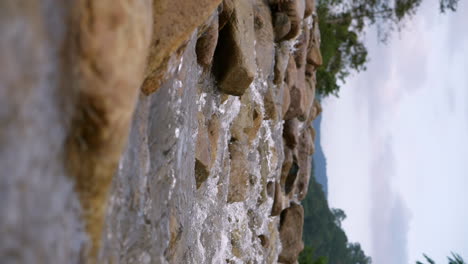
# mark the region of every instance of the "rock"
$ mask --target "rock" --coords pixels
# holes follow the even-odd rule
[[[286,71],[285,82],[291,92],[291,88],[295,86],[298,74],[297,69],[297,67],[293,56],[292,55],[289,59],[289,60]]]
[[[312,14],[315,10],[315,0],[305,0],[305,8],[304,17],[306,18],[312,15]]]
[[[156,91],[162,83],[158,80],[163,77],[167,69],[169,56],[179,49],[189,38],[196,28],[206,21],[209,16],[215,11],[221,0],[204,0],[196,1],[174,0],[153,0],[153,37],[150,48],[145,76],[145,81],[141,89],[146,95]]]
[[[302,131],[301,136],[301,142],[298,147],[298,158],[299,170],[297,178],[295,185],[295,192],[297,195],[298,200],[303,200],[307,194],[311,168],[311,154],[314,150],[314,144],[310,135],[310,133],[307,129]]]
[[[271,216],[276,216],[280,215],[281,211],[285,208],[285,201],[286,199],[281,189],[281,187],[279,183],[275,182],[275,190],[274,201],[272,207]]]
[[[269,197],[273,197],[275,193],[275,183],[271,181],[267,183],[267,194]]]
[[[287,15],[290,22],[290,29],[288,33],[283,37],[281,38],[282,42],[284,40],[289,40],[295,38],[298,34],[300,30],[301,20],[303,16],[301,16],[300,11],[300,6],[299,1],[303,1],[301,0],[287,0],[285,1],[279,1],[278,5],[278,9],[285,13]]]
[[[289,264],[295,263],[297,260],[300,252],[303,250],[304,246],[302,239],[303,226],[304,216],[304,211],[302,206],[294,203],[292,203],[290,207],[284,210],[281,214],[281,218],[279,230],[280,234],[280,238],[282,245],[282,250],[277,261]]]
[[[263,116],[258,104],[253,101],[250,92],[248,92],[241,97],[241,101],[242,105],[240,110],[233,122],[230,129],[232,137],[242,144],[251,144],[256,137],[261,125],[262,119],[263,121]]]
[[[275,42],[279,42],[286,37],[286,36],[291,30],[291,23],[287,14],[283,12],[277,12],[274,16],[274,22]]]
[[[221,11],[219,13],[219,30],[222,30],[227,23],[231,18],[232,15],[234,11],[234,0],[223,0],[222,4],[220,6]]]
[[[289,86],[287,85],[283,85],[283,94],[282,111],[282,118],[284,119],[285,116],[290,106],[290,93]]]
[[[275,54],[274,78],[274,81],[273,79],[274,84],[279,85],[284,81],[285,77],[285,72],[288,66],[290,57],[288,46],[284,45],[279,44],[281,45],[276,49]]]
[[[220,124],[218,116],[214,113],[208,123],[208,129],[209,137],[211,152],[211,166],[213,166],[216,161],[218,146],[219,135],[220,129]]]
[[[196,44],[196,48],[197,60],[200,65],[206,69],[211,65],[213,58],[216,46],[218,39],[218,18],[219,17],[215,16],[208,25],[206,29],[198,39]]]
[[[256,69],[254,49],[254,43],[255,37],[254,30],[253,7],[249,0],[239,0],[234,2],[234,9],[231,18],[223,29],[219,33],[218,45],[215,52],[214,63],[214,73],[217,79],[219,88],[223,93],[239,96],[242,95],[252,82],[256,73]]]
[[[247,151],[246,147],[239,142],[234,141],[229,143],[230,165],[230,170],[229,187],[227,201],[229,203],[240,202],[245,200],[248,187],[249,174],[246,166],[247,162]]]
[[[290,149],[294,149],[296,146],[298,142],[299,134],[298,127],[299,123],[297,119],[293,118],[285,121],[283,131],[283,137],[285,141],[286,146],[290,148]]]
[[[303,24],[303,29],[296,42],[294,56],[297,68],[302,68],[306,63],[306,59],[309,41],[309,32],[308,28],[306,24]]]
[[[206,126],[203,114],[199,112],[198,115],[198,133],[197,137],[195,159],[196,157],[195,164],[195,173],[196,187],[199,188],[203,182],[207,179],[210,173],[211,167],[212,162],[211,161],[212,156],[211,151],[211,144],[210,140],[207,126]]]
[[[270,245],[269,240],[267,236],[262,234],[263,235],[259,235],[258,237],[260,240],[261,244],[264,248],[268,247],[269,243]]]
[[[322,56],[320,50],[320,35],[318,27],[318,22],[315,18],[313,27],[311,30],[311,39],[308,50],[309,50],[307,56],[307,63],[312,65],[316,68],[322,65],[323,61]]]
[[[90,258],[96,259],[100,245],[109,189],[127,140],[132,117],[143,76],[151,35],[150,26],[152,20],[149,1],[128,2],[107,0],[88,2],[79,1],[74,8],[75,16],[73,21],[70,39],[75,40],[66,52],[71,57],[74,69],[67,80],[67,93],[76,95],[76,105],[70,123],[70,128],[66,146],[66,168],[75,181],[75,187],[80,198],[87,231],[92,243]]]
[[[304,121],[303,118],[308,114],[307,101],[308,100],[306,88],[305,75],[301,68],[297,72],[297,77],[294,85],[290,87],[290,97],[291,99],[290,106],[283,119],[291,119],[297,117],[300,121]]]
[[[263,100],[264,106],[264,112],[265,110],[264,120],[270,120],[277,121],[278,119],[278,111],[275,99],[276,96],[274,94],[273,87],[268,87],[266,92],[264,95],[264,102]]]
[[[257,67],[261,72],[267,80],[273,71],[275,51],[274,44],[274,34],[273,29],[271,12],[268,5],[261,1],[257,1],[254,5],[254,24],[256,44],[255,45],[256,57],[256,61]]]

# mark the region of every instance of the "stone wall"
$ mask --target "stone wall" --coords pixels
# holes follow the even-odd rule
[[[312,0],[209,0],[197,1],[175,0],[102,0],[98,1],[8,0],[0,3],[0,166],[0,260],[7,263],[294,263],[303,247],[302,238],[303,209],[299,202],[306,196],[315,135],[311,122],[322,110],[315,98],[315,70],[321,63],[320,38]]]

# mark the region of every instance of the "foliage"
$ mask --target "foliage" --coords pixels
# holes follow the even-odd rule
[[[303,238],[306,246],[299,259],[299,263],[303,264],[318,263],[363,264],[371,264],[371,259],[366,256],[359,243],[349,243],[346,235],[344,231],[341,227],[341,222],[345,219],[346,215],[344,211],[340,209],[330,209],[328,203],[322,188],[313,175],[311,175],[309,185],[308,195],[303,202],[304,212],[304,225]]]
[[[447,257],[449,262],[448,264],[466,264],[461,256],[452,252],[450,256]],[[425,254],[423,254],[424,257],[426,261],[430,264],[435,264],[435,261],[434,261],[429,257]],[[423,262],[417,261],[416,260],[416,264],[424,264]]]
[[[416,12],[422,1],[423,0],[318,0],[317,12],[321,34],[321,49],[323,60],[323,66],[317,69],[317,89],[318,93],[324,96],[333,95],[338,96],[340,86],[351,73],[366,70],[366,65],[369,60],[367,49],[363,43],[363,37],[367,29],[371,26],[376,26],[380,42],[386,43],[389,37],[394,30],[400,30],[404,25]],[[439,9],[442,14],[448,11],[456,11],[458,0],[440,0]]]

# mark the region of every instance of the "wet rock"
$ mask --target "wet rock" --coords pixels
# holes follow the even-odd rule
[[[142,90],[145,94],[149,94],[157,90],[162,83],[158,80],[163,77],[167,70],[169,57],[182,46],[187,42],[194,30],[204,22],[215,10],[222,0],[204,0],[196,1],[174,0],[154,0],[152,9],[154,19],[152,25],[153,30],[152,39],[145,76],[145,82],[143,83]]]
[[[302,239],[303,224],[304,218],[304,211],[302,206],[294,203],[292,203],[290,207],[284,210],[281,214],[281,218],[279,230],[280,234],[280,238],[282,245],[282,250],[277,261],[289,264],[295,263],[297,261],[299,253],[303,250],[304,246]]]
[[[196,44],[196,48],[197,60],[200,65],[206,69],[211,65],[213,58],[216,46],[218,39],[218,18],[219,17],[215,16],[208,25],[205,30],[198,39]]]
[[[229,187],[227,201],[229,203],[240,202],[245,200],[248,187],[249,174],[246,166],[247,162],[247,150],[245,146],[239,142],[234,141],[229,143],[230,165],[230,170]]]
[[[250,0],[239,0],[233,2],[234,9],[230,19],[225,26],[219,33],[218,45],[215,52],[214,65],[214,72],[218,82],[219,89],[224,93],[238,96],[242,95],[252,82],[255,76],[256,68],[254,50],[254,39],[255,41],[253,8]]]

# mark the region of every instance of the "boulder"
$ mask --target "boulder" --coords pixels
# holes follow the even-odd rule
[[[153,30],[152,34],[153,38],[151,42],[150,51],[147,61],[148,63],[146,69],[145,80],[141,89],[146,95],[156,91],[162,83],[159,79],[163,78],[167,70],[169,57],[181,47],[190,37],[194,30],[208,19],[213,13],[222,0],[204,0],[196,1],[174,0],[154,0],[152,9],[154,18],[152,25]],[[139,13],[133,10],[134,15]],[[109,41],[104,42],[109,44]]]
[[[301,68],[306,64],[306,60],[308,48],[310,32],[309,31],[306,24],[303,24],[303,29],[301,33],[297,39],[297,41],[295,45],[295,49],[294,56],[297,68]]]
[[[274,16],[274,23],[275,41],[278,42],[285,38],[287,34],[291,31],[291,23],[287,14],[283,12],[277,12]]]
[[[214,61],[214,73],[218,82],[219,89],[224,93],[237,96],[244,94],[245,90],[249,87],[253,80],[256,72],[254,40],[255,42],[253,6],[249,0],[239,0],[233,2],[234,8],[231,17],[225,26],[219,33],[218,45],[215,52]]]
[[[303,69],[298,69],[294,86],[290,86],[290,96],[291,100],[290,102],[290,106],[283,119],[291,119],[296,117],[300,119],[300,121],[304,121],[303,119],[308,113],[307,104],[308,106],[308,95],[306,90],[306,86],[305,75]]]
[[[298,34],[300,30],[301,21],[303,17],[303,7],[302,10],[302,16],[301,13],[301,5],[299,2],[304,0],[288,0],[286,1],[278,1],[278,9],[285,13],[288,17],[290,24],[290,29],[288,33],[283,37],[280,39],[281,41],[286,40],[290,40],[296,37]]]
[[[315,0],[305,0],[305,8],[304,17],[306,18],[312,15],[312,14],[315,10]]]
[[[288,66],[290,57],[289,50],[289,48],[285,45],[281,45],[281,43],[277,49],[276,48],[275,55],[274,77],[273,83],[277,85],[281,85],[285,78],[285,72]]]
[[[320,34],[318,26],[318,18],[314,20],[314,24],[312,29],[310,31],[311,40],[309,44],[308,52],[307,57],[307,63],[312,65],[316,68],[322,65],[323,61],[322,56],[320,50]]]
[[[298,129],[299,121],[295,118],[287,120],[284,122],[283,133],[283,137],[285,141],[285,145],[291,149],[295,148],[298,142],[299,138],[299,131]]]
[[[300,142],[301,142],[298,146],[298,159],[299,169],[297,179],[295,183],[295,193],[297,196],[298,200],[303,200],[307,194],[311,168],[311,154],[314,150],[314,144],[310,135],[309,129],[304,129],[301,133],[301,137]]]
[[[198,39],[196,45],[196,50],[197,60],[200,65],[206,69],[211,65],[213,58],[218,39],[218,17],[216,16],[211,19],[211,20],[204,31]]]
[[[281,212],[281,217],[279,230],[282,247],[282,250],[277,261],[288,264],[292,264],[296,262],[298,258],[300,252],[303,250],[304,246],[302,239],[303,226],[304,218],[304,211],[302,206],[294,203],[292,203],[290,207],[286,209]]]

